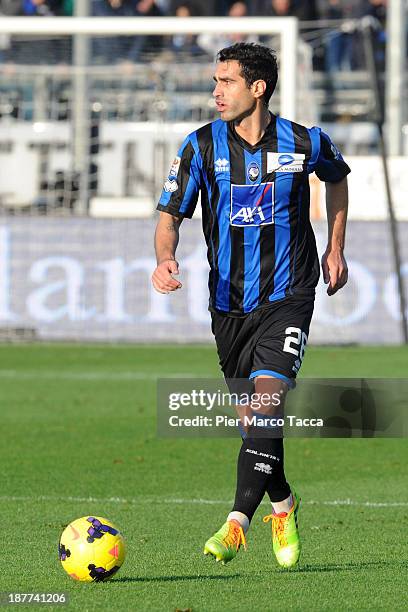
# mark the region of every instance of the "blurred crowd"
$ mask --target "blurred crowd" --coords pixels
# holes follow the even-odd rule
[[[315,31],[321,33],[319,42],[320,52],[315,55],[316,68],[330,72],[361,68],[361,42],[351,20],[369,16],[376,19],[376,40],[378,61],[384,64],[385,52],[385,25],[387,0],[250,0],[246,1],[211,0],[90,0],[90,15],[101,17],[114,17],[173,16],[186,18],[194,16],[227,16],[239,18],[247,16],[297,16],[301,22],[301,31],[307,43],[317,39],[309,34]],[[238,34],[232,35],[185,35],[121,37],[112,45],[107,44],[107,39],[94,37],[93,46],[93,56],[96,62],[128,61],[133,62],[143,61],[152,49],[156,53],[161,52],[207,60],[213,57],[219,48],[238,41],[264,42],[265,38]],[[75,0],[0,0],[0,15],[47,16],[73,16]]]
[[[251,0],[239,2],[231,0],[157,0],[91,0],[91,13],[96,16],[156,16],[160,15],[175,16],[241,16],[245,15],[256,16],[296,16],[301,20],[313,20],[329,18],[343,18],[356,17],[367,14],[373,15],[383,19],[387,0]],[[43,16],[48,15],[64,16],[72,15],[75,0],[0,0],[0,14],[7,15]]]

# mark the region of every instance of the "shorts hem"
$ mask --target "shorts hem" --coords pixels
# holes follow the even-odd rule
[[[269,375],[275,378],[277,378],[285,382],[290,389],[296,388],[296,384],[295,380],[273,370],[265,369],[260,369],[255,371],[250,374],[249,379],[252,379],[260,375]]]

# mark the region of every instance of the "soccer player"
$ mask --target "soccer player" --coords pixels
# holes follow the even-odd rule
[[[208,249],[210,298],[209,307],[221,368],[226,379],[251,379],[255,392],[281,398],[281,409],[287,391],[292,387],[302,363],[313,311],[315,290],[319,277],[319,263],[315,240],[309,217],[310,197],[308,175],[313,172],[326,184],[328,240],[321,262],[328,295],[332,295],[347,283],[347,265],[343,254],[348,200],[346,177],[350,170],[330,138],[317,127],[308,128],[269,113],[268,104],[277,82],[277,62],[273,51],[263,45],[239,43],[219,51],[216,62],[214,97],[220,118],[188,135],[174,160],[157,208],[160,214],[155,236],[157,264],[151,281],[158,292],[169,293],[182,287],[176,277],[180,270],[175,255],[179,239],[179,227],[184,217],[191,219],[201,190],[202,224]],[[234,505],[221,529],[205,543],[204,552],[225,563],[236,557],[255,511],[266,492],[271,500],[272,512],[263,521],[271,520],[273,549],[279,565],[289,568],[295,566],[299,559],[300,545],[297,521],[300,499],[285,479],[282,435],[271,437],[263,425],[267,416],[275,413],[272,402],[257,411],[256,425],[246,426],[242,416],[255,413],[250,406],[238,411],[243,422],[242,441],[237,464],[237,485]]]

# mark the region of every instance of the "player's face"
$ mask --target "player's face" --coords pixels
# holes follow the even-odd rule
[[[240,119],[252,113],[256,106],[256,96],[253,95],[252,88],[248,88],[244,79],[241,73],[241,68],[237,60],[231,60],[224,62],[218,62],[213,81],[217,82],[213,92],[216,103],[216,107],[220,114],[222,120],[229,121]]]

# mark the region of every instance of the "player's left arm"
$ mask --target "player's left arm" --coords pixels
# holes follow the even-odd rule
[[[326,186],[326,203],[328,227],[328,240],[326,249],[321,261],[324,282],[328,284],[327,293],[330,296],[334,294],[346,284],[348,279],[348,270],[344,254],[346,225],[348,208],[348,193],[347,176],[350,171],[340,152],[327,134],[318,129],[319,137],[319,152],[316,162],[312,168],[320,180],[324,181]]]
[[[323,276],[325,284],[328,284],[327,293],[330,296],[334,294],[346,284],[348,279],[348,270],[346,260],[344,255],[346,226],[348,207],[348,190],[347,177],[345,177],[337,183],[326,182],[326,201],[328,228],[328,241],[326,250],[322,257],[321,261]]]

